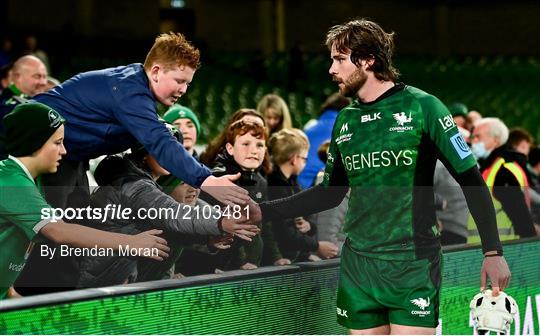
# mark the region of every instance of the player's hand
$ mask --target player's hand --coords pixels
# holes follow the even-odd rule
[[[167,245],[167,241],[159,236],[157,236],[163,232],[162,230],[153,229],[138,234],[136,235],[130,236],[129,247],[132,248],[144,248],[157,249],[158,254],[157,256],[153,255],[155,253],[150,253],[151,255],[144,257],[161,261],[165,258],[169,256],[168,253],[170,249]]]
[[[328,259],[336,257],[339,251],[339,248],[334,244],[330,242],[326,241],[319,241],[319,247],[317,253],[324,259]]]
[[[219,201],[227,205],[235,205],[233,204],[245,205],[250,199],[248,192],[244,189],[234,184],[233,182],[241,177],[241,173],[226,175],[220,177],[208,176],[201,185],[201,189],[206,192]]]
[[[487,278],[489,278],[491,282],[492,292],[493,296],[498,296],[499,291],[503,291],[508,285],[510,281],[511,275],[509,268],[504,257],[500,256],[495,256],[491,257],[484,257],[483,264],[481,269],[480,282],[480,292],[486,289]]]
[[[274,262],[275,267],[276,266],[289,265],[291,264],[291,261],[290,260],[285,258],[281,258]]]
[[[309,231],[311,228],[311,226],[309,222],[307,221],[302,217],[296,217],[295,219],[295,223],[297,230],[301,232],[301,233],[305,233]]]
[[[239,237],[244,240],[251,241],[251,237],[256,236],[260,232],[260,228],[256,225],[251,224],[244,218],[237,220],[230,218],[226,217],[222,217],[221,222],[222,230],[228,233]]]
[[[255,202],[251,199],[247,203],[249,207],[248,209],[249,213],[247,214],[247,218],[248,216],[250,222],[254,224],[257,224],[261,223],[262,219],[262,212],[260,206]]]

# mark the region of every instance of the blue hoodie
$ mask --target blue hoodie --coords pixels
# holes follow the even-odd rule
[[[163,167],[182,180],[195,187],[199,187],[211,173],[209,169],[197,162],[169,132],[158,118],[155,98],[150,89],[149,83],[142,64],[136,63],[129,65],[82,73],[75,76],[48,92],[38,95],[34,99],[55,109],[66,119],[64,143],[67,151],[66,159],[77,161],[85,161],[99,156],[122,152],[139,142],[145,146],[148,151]]]
[[[308,157],[305,168],[298,177],[298,182],[303,189],[307,188],[313,185],[318,172],[325,167],[325,163],[320,160],[317,153],[319,147],[327,140],[331,139],[332,130],[339,111],[333,110],[326,110],[320,117],[315,125],[304,131],[309,140],[310,144],[310,148],[308,153]]]

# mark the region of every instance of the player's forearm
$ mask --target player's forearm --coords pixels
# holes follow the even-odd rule
[[[264,220],[272,220],[297,217],[311,214],[330,209],[336,207],[342,201],[348,190],[347,186],[333,187],[326,187],[319,185],[302,191],[289,197],[274,200],[261,203],[260,206]]]
[[[481,239],[483,252],[494,251],[502,251],[502,247],[498,233],[494,206],[488,189],[480,173],[476,167],[475,167],[455,176],[457,181],[461,186],[470,212],[475,222]]]
[[[75,224],[68,224],[62,221],[51,223],[42,228],[40,232],[46,237],[58,244],[63,244],[75,247],[90,248],[97,246],[101,248],[112,248],[116,251],[119,247],[119,245],[129,245],[131,241],[132,236],[104,231],[98,230],[88,227]]]

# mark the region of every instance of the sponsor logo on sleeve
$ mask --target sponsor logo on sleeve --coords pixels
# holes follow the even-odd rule
[[[442,128],[444,132],[447,132],[457,126],[452,116],[449,115],[442,118],[438,118],[438,121]]]
[[[452,145],[458,154],[461,159],[463,159],[467,157],[472,154],[472,153],[469,147],[463,138],[460,133],[457,133],[449,139]]]

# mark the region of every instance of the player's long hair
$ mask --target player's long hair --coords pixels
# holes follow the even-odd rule
[[[377,23],[364,19],[355,19],[344,24],[331,27],[326,37],[326,45],[330,51],[334,44],[338,52],[347,54],[351,52],[351,60],[355,65],[359,66],[361,60],[374,60],[374,63],[367,69],[373,72],[376,78],[380,80],[391,81],[396,81],[399,76],[399,72],[392,64],[392,57],[394,50],[394,43],[393,39],[394,33],[386,33]]]

